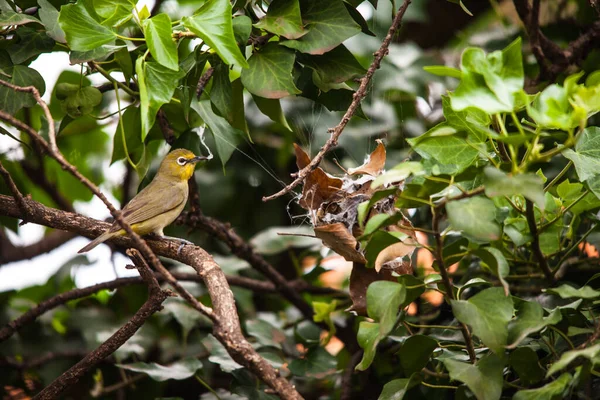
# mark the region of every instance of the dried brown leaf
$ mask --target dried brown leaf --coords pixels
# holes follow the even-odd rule
[[[322,225],[314,228],[315,236],[322,240],[324,245],[328,247],[346,259],[346,260],[361,263],[366,263],[366,260],[362,254],[362,253],[357,250],[357,240],[342,223],[333,223],[335,224]]]
[[[294,147],[296,158],[296,163],[298,167],[299,170],[302,169],[307,166],[310,162],[311,161],[309,156],[308,155],[298,144],[294,143]]]
[[[373,176],[379,175],[385,166],[386,156],[386,151],[382,141],[378,139],[377,142],[378,144],[376,148],[369,156],[366,162],[362,165],[358,167],[348,169],[348,174],[350,175],[365,174]]]
[[[302,196],[299,202],[300,206],[306,209],[315,210],[319,208],[322,203],[330,201],[337,195],[342,186],[343,182],[341,179],[332,177],[326,173],[321,168],[317,168],[306,177],[304,184]]]
[[[416,247],[415,245],[407,244],[408,238],[405,242],[395,243],[382,250],[378,255],[375,262],[375,270],[378,272],[384,269],[388,269],[400,274],[412,274],[412,270],[411,257]]]

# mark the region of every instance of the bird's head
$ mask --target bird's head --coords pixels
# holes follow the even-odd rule
[[[196,163],[199,161],[208,159],[208,157],[201,156],[197,156],[192,152],[186,149],[177,149],[170,152],[162,161],[157,174],[159,176],[183,181],[187,181],[193,175]]]

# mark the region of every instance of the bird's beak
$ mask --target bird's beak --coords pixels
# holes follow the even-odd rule
[[[211,158],[204,156],[197,156],[193,158],[188,160],[187,162],[190,163],[194,164],[200,161],[207,160]]]

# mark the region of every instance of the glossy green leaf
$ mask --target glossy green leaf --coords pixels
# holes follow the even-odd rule
[[[233,360],[223,345],[210,333],[206,338],[202,340],[202,343],[206,348],[210,355],[208,359],[211,363],[218,365],[221,370],[226,373],[230,373],[236,370],[240,369],[244,367]]]
[[[0,27],[18,26],[30,23],[36,23],[41,24],[41,22],[36,18],[30,15],[23,13],[18,13],[13,10],[7,3],[0,8],[1,11],[0,16]]]
[[[20,64],[37,56],[42,53],[51,51],[54,46],[54,40],[47,35],[44,31],[37,31],[27,27],[21,27],[16,30],[17,42],[13,43],[8,49],[13,64]]]
[[[534,389],[520,390],[511,398],[514,400],[551,400],[555,399],[566,398],[568,389],[572,381],[572,376],[568,373],[564,373],[557,379],[539,388]]]
[[[502,252],[498,249],[493,247],[482,247],[473,253],[481,258],[482,262],[486,264],[499,279],[504,289],[505,295],[509,295],[510,294],[508,282],[504,279],[510,274],[510,267]]]
[[[509,348],[514,348],[530,334],[538,332],[549,325],[554,325],[561,321],[562,317],[559,309],[555,309],[546,318],[542,307],[538,302],[521,301],[516,303],[516,318],[509,323]]]
[[[114,15],[116,8],[120,6],[125,9],[129,9],[130,14],[136,4],[136,0],[93,0],[93,4],[95,12],[101,17],[107,19]]]
[[[529,386],[542,380],[545,375],[545,371],[541,368],[537,354],[531,347],[526,347],[518,347],[510,353],[509,363],[518,375],[523,385]]]
[[[151,54],[158,63],[165,67],[175,71],[179,70],[177,47],[172,37],[171,20],[167,14],[161,13],[151,18],[144,20],[142,25],[147,44]]]
[[[216,146],[219,157],[223,166],[223,168],[237,147],[244,139],[244,132],[232,127],[227,120],[217,114],[213,111],[209,100],[201,100],[199,101],[192,101],[191,107],[200,116],[212,133],[215,139]]]
[[[600,190],[596,195],[597,187],[596,182],[598,175],[589,179],[587,183],[593,193],[586,194],[582,199],[578,199],[584,194],[584,188],[582,184],[576,182],[572,183],[567,179],[560,183],[556,188],[558,196],[561,198],[564,207],[570,207],[569,211],[574,214],[577,215],[585,211],[591,210],[600,207]],[[576,204],[571,207],[574,202]]]
[[[288,367],[291,373],[300,377],[305,377],[322,378],[328,375],[335,373],[337,368],[337,359],[321,347],[311,347],[304,358],[292,360]]]
[[[320,89],[326,92],[332,89],[351,89],[345,82],[355,78],[362,77],[366,71],[345,46],[341,45],[323,55],[317,56],[303,56],[300,60],[305,66],[313,70],[312,78],[316,86]]]
[[[0,86],[0,101],[1,109],[11,114],[15,114],[19,110],[24,107],[33,107],[36,103],[35,99],[30,93],[24,92],[17,92],[5,86]],[[2,78],[17,86],[35,86],[42,96],[45,91],[45,83],[41,75],[35,70],[31,68],[19,65],[17,65],[7,70],[11,77],[10,79]]]
[[[406,295],[406,290],[403,285],[395,282],[385,281],[376,281],[369,285],[367,291],[367,312],[370,317],[379,322],[380,335],[383,339],[392,329],[396,321],[397,315],[399,313],[400,305],[404,302]]]
[[[266,14],[259,22],[255,24],[256,27],[284,37],[288,39],[297,39],[309,32],[304,27],[300,11],[300,6],[298,0],[273,0],[270,4]]]
[[[484,241],[491,241],[499,239],[501,235],[501,226],[495,221],[496,213],[496,207],[492,201],[483,197],[473,197],[449,202],[446,206],[449,221],[452,227],[457,230],[462,231],[467,235],[477,240]]]
[[[209,95],[211,101],[220,115],[232,123],[234,111],[233,106],[233,94],[232,85],[230,80],[229,69],[228,65],[217,59],[211,62],[213,69],[212,84]]]
[[[290,40],[281,42],[281,44],[304,53],[315,54],[323,54],[331,50],[339,45],[344,41],[360,32],[361,28],[352,18],[341,0],[331,0],[327,1],[313,0],[302,0],[300,3],[302,16],[302,20],[307,27],[308,33],[296,40]]]
[[[486,55],[482,49],[476,48],[468,48],[462,53],[461,63],[462,79],[452,98],[452,108],[457,111],[461,111],[469,107],[474,107],[491,114],[502,112],[511,112],[517,104],[515,97],[520,95],[523,88],[524,80],[521,47],[521,40],[519,37],[502,51],[496,51]]]
[[[232,19],[234,35],[237,44],[244,48],[251,34],[252,30],[252,20],[248,17],[244,15],[239,15]]]
[[[462,111],[456,111],[452,109],[450,97],[446,96],[442,96],[442,105],[444,116],[448,124],[458,130],[467,132],[471,139],[478,142],[483,142],[488,138],[485,129],[491,124],[491,119],[488,114],[476,108],[469,107]]]
[[[357,366],[356,369],[362,371],[366,370],[370,366],[374,359],[376,352],[377,345],[381,339],[379,332],[380,332],[379,324],[365,321],[361,321],[359,325],[357,336],[357,340],[359,345],[364,351],[363,357],[361,361]]]
[[[62,6],[60,11],[59,22],[60,26],[65,33],[67,42],[71,50],[84,51],[92,50],[102,45],[113,41],[116,37],[116,33],[110,29],[100,24],[98,15],[95,12],[91,0],[80,0],[75,4],[70,4]]]
[[[242,71],[241,78],[242,83],[247,90],[253,94],[266,98],[273,99],[277,99],[291,95],[300,93],[294,82],[292,75],[295,57],[294,52],[290,50],[280,46],[276,43],[269,43],[252,55],[248,61],[248,68]]]
[[[260,96],[252,95],[253,99],[256,105],[261,112],[268,117],[273,121],[281,125],[289,131],[293,131],[292,130],[286,118],[280,103],[279,99],[268,99]]]
[[[466,301],[460,300],[453,300],[451,303],[455,317],[460,321],[471,326],[473,334],[478,337],[495,353],[501,356],[504,354],[504,348],[507,342],[508,334],[508,330],[507,326],[512,317],[514,309],[511,296],[505,296],[503,289],[494,287],[486,289]]]
[[[559,360],[554,363],[546,373],[546,377],[549,377],[555,373],[565,368],[576,359],[580,357],[585,358],[589,360],[594,364],[600,364],[600,343],[582,349],[576,350],[572,350],[564,352],[561,356]]]
[[[439,346],[436,340],[429,336],[423,335],[414,335],[407,338],[403,344],[398,354],[403,371],[408,376],[413,373],[418,373],[425,367],[430,359],[432,352]]]
[[[235,40],[232,22],[232,8],[229,0],[207,0],[193,16],[181,18],[184,26],[197,35],[220,56],[223,61],[228,64],[235,64],[247,69],[248,64],[244,56],[240,51]]]
[[[600,173],[600,127],[592,126],[586,128],[581,132],[575,145],[575,150],[567,149],[563,152],[563,155],[574,163],[580,181],[585,181]]]
[[[402,400],[408,391],[413,387],[419,384],[421,380],[421,376],[415,373],[410,376],[410,378],[395,379],[390,381],[385,384],[381,393],[378,400]]]
[[[542,210],[544,210],[545,198],[542,179],[534,173],[526,173],[512,176],[506,174],[500,170],[490,166],[484,169],[485,178],[484,180],[485,192],[488,197],[505,196],[522,195],[536,204]]]
[[[462,362],[451,359],[444,359],[443,361],[450,375],[451,379],[460,381],[466,384],[475,395],[478,400],[499,400],[502,394],[503,378],[502,374],[504,365],[498,356],[492,354],[488,354],[478,361],[476,365]]]
[[[600,297],[600,291],[596,290],[589,286],[584,286],[580,288],[576,288],[571,286],[567,284],[564,284],[556,288],[551,288],[544,290],[548,293],[559,295],[563,299],[571,298],[592,299]]]
[[[422,69],[434,75],[441,76],[446,76],[460,79],[462,75],[460,70],[452,67],[444,66],[426,66]]]
[[[88,86],[80,87],[79,85],[66,83],[61,83],[56,86],[56,98],[61,101],[61,107],[63,111],[73,118],[77,118],[83,115],[87,115],[93,111],[94,107],[98,105],[102,100],[102,93],[96,88],[92,86]]]
[[[334,313],[337,307],[337,302],[338,301],[334,300],[330,302],[321,302],[313,301],[312,305],[314,313],[313,317],[313,321],[318,323],[323,322],[327,325],[329,329],[329,333],[327,338],[325,342],[328,342],[331,337],[335,334],[336,328],[333,322],[331,314]]]
[[[195,328],[202,326],[206,326],[208,322],[207,318],[192,307],[184,300],[180,298],[168,298],[163,304],[163,311],[171,315],[181,327],[183,332],[183,337],[187,338],[189,333]]]
[[[97,47],[91,50],[82,52],[78,51],[71,51],[69,55],[69,60],[71,64],[84,63],[90,61],[104,61],[114,52],[118,50],[126,47],[125,45],[115,46],[115,41],[112,41],[107,44]]]
[[[196,371],[202,368],[202,364],[198,359],[192,358],[181,360],[167,366],[165,366],[155,363],[150,363],[140,362],[129,364],[117,364],[118,367],[127,370],[146,374],[154,380],[162,382],[170,379],[179,380],[183,380],[191,377],[195,375]]]
[[[430,160],[433,160],[445,166],[444,172],[450,174],[456,174],[461,172],[475,162],[479,154],[478,150],[464,139],[454,136],[449,136],[437,137],[437,136],[421,140],[416,139],[408,139],[407,141],[422,158]]]
[[[40,5],[39,14],[40,18],[46,29],[47,35],[56,41],[62,43],[66,43],[66,39],[64,31],[61,28],[58,20],[59,16],[58,10],[47,0],[38,0],[38,4]]]
[[[285,341],[286,337],[282,331],[266,321],[259,319],[254,319],[246,322],[246,330],[248,334],[256,339],[261,346],[267,346],[281,348],[282,343]]]
[[[170,102],[180,79],[182,75],[181,71],[176,72],[167,68],[156,62],[144,62],[143,57],[137,59],[135,68],[138,79],[140,97],[140,101],[142,128],[142,141],[143,141],[155,122],[156,115],[161,106]]]
[[[562,129],[567,130],[578,126],[579,122],[572,106],[569,101],[569,96],[567,91],[564,87],[554,84],[544,89],[536,98],[530,107],[528,107],[528,112],[531,117],[540,127],[554,129]]]

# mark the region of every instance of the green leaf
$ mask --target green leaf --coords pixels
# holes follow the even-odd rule
[[[251,34],[252,30],[252,20],[248,17],[244,15],[239,15],[232,19],[234,35],[237,44],[245,48],[247,42]]]
[[[416,373],[410,376],[410,378],[396,379],[390,381],[385,384],[381,393],[378,400],[402,400],[408,391],[413,387],[419,384],[421,380],[421,376]]]
[[[541,128],[559,129],[568,130],[578,126],[579,122],[572,106],[569,101],[568,93],[566,89],[556,84],[552,84],[545,88],[535,99],[531,106],[527,107],[528,114]]]
[[[561,356],[559,360],[555,362],[547,372],[546,375],[547,378],[559,371],[565,368],[572,362],[579,357],[585,358],[589,360],[594,364],[600,364],[600,342],[594,345],[580,350],[572,350],[564,352]]]
[[[145,140],[146,136],[154,124],[157,113],[161,106],[170,102],[180,79],[183,74],[181,71],[176,72],[167,68],[156,62],[144,62],[143,57],[139,57],[136,61],[135,69],[137,74],[139,87],[142,128],[142,141]]]
[[[54,40],[48,36],[44,31],[37,31],[27,27],[21,27],[15,31],[19,41],[13,43],[8,49],[13,64],[19,64],[38,56],[39,54],[51,51],[54,46]]]
[[[488,114],[476,108],[469,107],[462,111],[454,111],[451,106],[451,101],[449,96],[442,96],[442,106],[444,115],[449,125],[459,130],[467,132],[469,136],[478,142],[484,142],[487,138],[487,134],[485,130],[491,123],[491,119]]]
[[[375,189],[381,186],[386,186],[390,184],[405,181],[409,176],[414,175],[418,175],[424,172],[423,165],[419,162],[411,161],[407,161],[397,165],[391,169],[378,176],[371,184],[371,188]]]
[[[571,183],[567,178],[556,187],[557,193],[563,202],[563,207],[569,207],[569,211],[575,215],[581,214],[582,212],[594,209],[600,207],[600,191],[597,195],[595,189],[593,192],[586,195],[574,205],[571,207],[571,206],[583,193],[584,188],[582,184],[577,182]],[[598,175],[589,179],[587,182],[590,188],[595,188]]]
[[[268,117],[273,121],[281,125],[289,131],[293,131],[292,130],[286,118],[280,103],[279,99],[268,99],[260,96],[252,95],[253,99],[256,105],[261,112]]]
[[[262,346],[267,346],[281,348],[282,344],[286,338],[285,333],[268,322],[260,319],[254,319],[252,320],[246,321],[246,328],[248,335],[252,336],[257,339],[258,343]]]
[[[357,336],[357,340],[359,345],[364,351],[363,357],[360,363],[357,365],[356,370],[365,371],[371,364],[375,356],[377,346],[381,338],[379,334],[380,330],[379,324],[365,321],[361,321],[359,325]]]
[[[232,8],[229,0],[207,0],[197,12],[193,16],[181,18],[184,26],[197,35],[220,56],[223,61],[228,64],[236,64],[244,68],[248,68],[248,64],[244,56],[240,51],[235,40],[232,21]]]
[[[487,288],[466,301],[460,300],[453,300],[451,303],[455,317],[460,321],[471,326],[473,333],[477,336],[493,351],[500,356],[504,354],[504,348],[507,342],[508,332],[507,326],[512,317],[514,309],[511,296],[505,296],[502,288]]]
[[[398,354],[402,368],[406,376],[408,376],[413,373],[418,373],[427,365],[432,353],[438,346],[437,341],[429,336],[423,335],[415,335],[407,338],[403,344]]]
[[[528,386],[542,380],[545,375],[545,371],[540,367],[537,353],[531,347],[519,347],[510,353],[509,363],[518,375],[523,385]]]
[[[304,235],[314,235],[314,230],[307,226],[285,227],[287,226],[274,226],[256,234],[250,241],[254,249],[261,254],[270,255],[274,255],[293,248],[301,248],[318,245],[322,244],[318,238],[308,237]],[[286,235],[280,235],[277,233],[286,233]],[[297,233],[299,236],[292,235]]]
[[[41,22],[36,18],[27,14],[16,12],[7,4],[1,8],[0,21],[0,27],[18,26],[30,23],[36,23],[41,24]]]
[[[88,86],[80,87],[79,85],[67,83],[59,83],[56,87],[56,97],[61,103],[61,109],[73,118],[77,118],[83,115],[87,115],[93,111],[94,107],[101,103],[102,99],[102,93],[96,88],[92,86]]]
[[[572,381],[572,376],[568,373],[564,373],[557,379],[539,388],[534,389],[520,390],[513,396],[512,400],[549,400],[562,398],[566,398],[568,389]]]
[[[564,284],[557,288],[551,288],[543,290],[548,293],[559,295],[562,299],[573,298],[590,299],[594,299],[600,296],[600,291],[596,290],[589,286],[584,286],[578,289],[571,286],[567,284]]]
[[[83,52],[77,51],[71,51],[69,55],[69,60],[71,64],[84,63],[90,61],[103,61],[107,59],[109,55],[118,50],[123,48],[127,49],[125,45],[115,46],[115,41],[111,41],[110,43],[97,47],[92,50],[87,51]]]
[[[170,379],[179,380],[183,380],[191,377],[195,375],[196,371],[202,368],[202,364],[198,359],[192,358],[184,359],[167,366],[165,366],[155,363],[150,363],[140,362],[129,364],[117,364],[118,367],[123,369],[146,374],[154,380],[162,382]]]
[[[426,66],[422,68],[427,72],[439,76],[446,76],[460,79],[462,75],[460,70],[452,67],[444,66]]]
[[[296,40],[283,41],[281,44],[290,48],[298,50],[303,53],[316,54],[323,54],[336,47],[344,41],[360,32],[361,28],[352,18],[341,0],[331,0],[327,1],[313,0],[303,0],[300,2],[303,21],[307,27],[308,33]]]
[[[448,370],[451,379],[460,381],[466,384],[475,395],[478,400],[499,400],[502,394],[503,378],[503,362],[495,354],[488,354],[478,361],[476,365],[471,364],[458,361],[448,358],[443,360],[444,364]]]
[[[0,86],[0,102],[2,110],[13,115],[23,107],[33,107],[36,103],[34,98],[29,92],[17,92],[5,86]],[[42,96],[45,91],[45,82],[41,75],[35,70],[31,68],[19,65],[16,65],[7,71],[11,75],[10,79],[3,78],[14,85],[23,87],[30,86],[35,86]]]
[[[485,192],[488,197],[505,196],[522,195],[536,204],[540,210],[544,210],[545,198],[542,179],[538,175],[531,173],[526,173],[512,176],[506,174],[500,170],[490,166],[484,169],[485,179],[484,177]]]
[[[274,0],[270,4],[266,14],[259,22],[255,24],[256,27],[284,37],[288,39],[297,39],[309,32],[304,28],[300,11],[300,6],[298,0]]]
[[[58,19],[59,17],[59,13],[57,9],[47,0],[38,0],[38,4],[40,5],[39,14],[40,18],[46,29],[47,35],[56,41],[62,43],[66,43],[66,39],[64,31],[60,27]]]
[[[230,157],[244,137],[244,133],[241,131],[232,127],[227,120],[213,112],[209,100],[201,100],[199,101],[192,101],[191,106],[193,110],[197,112],[214,136],[218,155],[224,168]]]
[[[182,329],[184,338],[187,338],[190,331],[197,327],[201,326],[203,322],[205,327],[207,322],[206,317],[193,308],[184,300],[180,298],[168,298],[163,304],[164,311],[173,316],[174,319],[178,322]]]
[[[60,26],[65,33],[67,42],[71,50],[84,51],[92,50],[102,45],[113,41],[116,37],[116,33],[100,24],[99,18],[95,13],[91,0],[80,0],[75,4],[70,4],[62,6],[60,11],[59,20]]]
[[[467,235],[477,240],[484,241],[489,241],[498,240],[501,235],[501,226],[495,221],[496,213],[496,207],[492,201],[483,197],[473,197],[454,201],[450,201],[446,206],[449,221],[452,227],[457,230],[462,231]]]
[[[368,315],[379,323],[380,332],[379,334],[381,338],[387,336],[394,326],[400,306],[404,302],[406,295],[406,290],[403,285],[395,282],[387,281],[376,281],[369,285],[367,291],[367,311]]]
[[[400,238],[406,235],[406,234],[399,232],[391,232],[383,231],[379,230],[372,235],[367,244],[365,248],[365,257],[367,260],[367,268],[374,268],[377,257],[382,250],[392,245],[401,241]]]
[[[505,295],[510,295],[508,282],[504,279],[510,274],[510,268],[506,259],[500,250],[492,247],[483,247],[474,252],[474,254],[481,258],[482,262],[487,265],[490,269],[499,279],[504,289]]]
[[[217,364],[222,371],[226,373],[230,373],[233,371],[240,369],[244,367],[233,360],[223,345],[210,333],[206,338],[202,340],[202,343],[206,348],[210,355],[208,359],[211,363]]]
[[[253,94],[263,97],[272,99],[276,99],[300,93],[300,90],[295,86],[292,74],[294,64],[295,56],[293,51],[284,48],[275,43],[269,43],[252,55],[248,61],[248,68],[242,71],[241,76],[242,83],[247,90]]]
[[[161,13],[151,18],[144,20],[142,25],[144,30],[144,35],[150,52],[156,61],[165,67],[175,71],[179,71],[177,47],[172,37],[171,20],[167,14]]]
[[[313,318],[313,322],[322,322],[326,323],[329,329],[329,333],[325,342],[326,344],[336,332],[336,328],[333,322],[331,315],[336,309],[338,301],[334,300],[330,302],[321,302],[313,301],[312,305],[314,313]]]
[[[115,10],[118,6],[128,10],[129,13],[131,13],[137,2],[133,0],[93,0],[93,4],[95,12],[101,17],[106,19],[110,18],[115,14]]]
[[[305,357],[301,359],[294,359],[289,365],[290,372],[295,375],[301,377],[308,377],[321,379],[336,372],[337,364],[337,359],[321,347],[311,347]]]
[[[320,56],[303,56],[300,60],[305,66],[313,70],[312,77],[315,84],[318,88],[326,92],[332,89],[351,89],[345,82],[355,78],[362,77],[366,71],[344,45],[340,45],[332,50]]]
[[[461,63],[462,79],[452,98],[452,108],[457,111],[461,111],[469,107],[474,107],[491,114],[502,112],[511,112],[518,104],[515,98],[522,92],[524,81],[524,76],[521,49],[521,41],[519,37],[503,50],[490,53],[486,56],[483,50],[479,48],[468,48],[462,53]]]
[[[580,181],[585,181],[600,173],[600,127],[592,126],[583,130],[580,134],[576,144],[575,145],[575,151],[567,148],[563,153],[563,155],[574,163]]]
[[[226,119],[231,123],[233,120],[233,115],[234,113],[232,101],[233,95],[232,85],[230,80],[229,67],[224,63],[218,59],[210,61],[214,71],[213,70],[212,84],[209,95],[211,101],[216,108],[220,115]]]
[[[477,160],[479,153],[478,149],[471,145],[464,139],[454,136],[449,136],[439,137],[435,136],[421,140],[419,138],[409,139],[407,141],[422,158],[436,161],[445,167],[443,172],[449,174],[457,174],[463,171]]]
[[[562,317],[559,309],[555,309],[546,317],[544,317],[544,311],[542,307],[539,303],[526,301],[519,301],[516,305],[517,313],[516,318],[511,321],[508,327],[510,344],[507,348],[514,348],[530,334],[538,332],[549,325],[554,325],[561,321]]]

